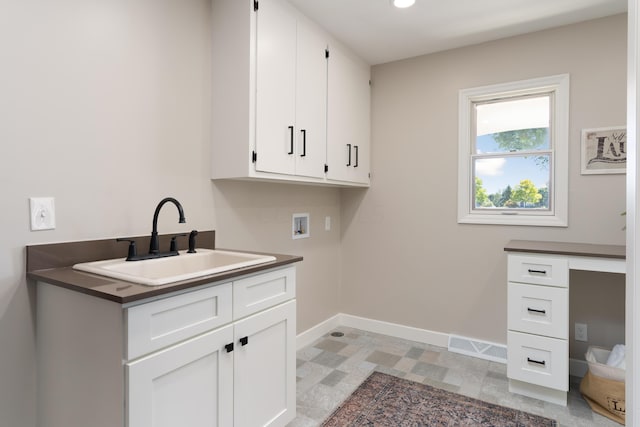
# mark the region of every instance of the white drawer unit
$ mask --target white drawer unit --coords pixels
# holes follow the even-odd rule
[[[563,339],[568,339],[568,313],[569,293],[568,288],[561,288],[515,283],[508,283],[508,324],[510,330]]]
[[[566,406],[569,377],[569,290],[570,270],[597,271],[615,273],[626,273],[626,246],[581,243],[511,240],[504,248],[508,255],[508,292],[507,375],[509,379],[509,391],[553,403]]]
[[[566,393],[568,389],[568,378],[569,264],[567,258],[544,255],[530,255],[508,254],[508,296],[507,373],[510,391],[559,404],[566,405]]]
[[[566,340],[545,337],[509,331],[508,335],[509,349],[509,361],[507,369],[508,378],[563,391],[568,391],[568,348]]]
[[[568,287],[569,275],[568,260],[565,258],[546,256],[535,256],[509,255],[508,260],[508,282],[514,282],[535,284],[551,286]]]

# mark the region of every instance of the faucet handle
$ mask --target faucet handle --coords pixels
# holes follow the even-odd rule
[[[196,230],[192,230],[189,235],[189,247],[187,253],[196,253],[195,247],[196,243],[196,237],[198,233],[198,231]]]
[[[171,237],[170,246],[170,252],[177,252],[177,240],[176,242],[177,237],[182,237],[187,235],[186,233],[182,233],[182,234],[175,235]]]
[[[117,238],[116,241],[118,242],[122,242],[124,241],[129,242],[127,260],[131,260],[137,256],[137,251],[136,244],[135,240],[131,239],[121,238]]]

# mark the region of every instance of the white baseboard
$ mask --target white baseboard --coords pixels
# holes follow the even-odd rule
[[[296,349],[299,350],[311,344],[315,341],[341,325],[340,318],[342,314],[338,314],[297,335],[296,340]]]
[[[449,335],[441,333],[413,327],[371,319],[355,316],[340,313],[297,335],[296,340],[296,347],[298,350],[307,346],[331,331],[341,326],[387,335],[409,340],[437,346],[446,348],[448,344]]]
[[[448,334],[441,333],[413,327],[387,322],[360,317],[351,315],[341,314],[341,322],[343,326],[359,329],[409,340],[433,345],[446,348],[448,343]]]

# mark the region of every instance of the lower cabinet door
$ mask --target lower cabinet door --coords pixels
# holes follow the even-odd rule
[[[234,376],[234,427],[284,426],[294,418],[296,409],[295,346],[295,319],[296,309],[295,300],[288,302],[239,321],[235,325]]]
[[[233,425],[233,352],[228,353],[224,346],[233,342],[233,326],[229,325],[145,357],[125,365],[128,392],[126,413],[127,427],[174,427],[178,426],[201,427],[227,427]]]

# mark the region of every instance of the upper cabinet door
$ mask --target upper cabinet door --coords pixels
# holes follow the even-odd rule
[[[328,179],[369,184],[370,160],[370,70],[369,66],[349,56],[337,46],[331,46],[328,66],[328,106],[327,145]]]
[[[296,175],[320,178],[324,178],[324,166],[326,159],[327,80],[327,60],[326,55],[327,43],[323,34],[303,22],[298,22],[297,31],[297,70],[296,93],[296,131],[297,135],[296,158]]]
[[[296,77],[296,48],[297,24],[295,16],[286,2],[275,0],[260,0],[257,14],[256,109],[256,150],[258,154],[256,165],[258,171],[286,174],[295,174],[295,157],[294,153],[296,136],[295,127]]]

